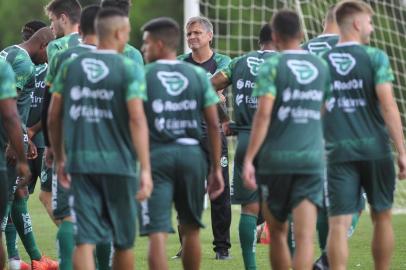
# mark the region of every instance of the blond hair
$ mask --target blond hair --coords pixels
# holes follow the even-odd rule
[[[356,14],[362,13],[366,13],[370,15],[374,14],[373,10],[370,5],[360,0],[346,0],[339,2],[336,6],[335,10],[335,14],[337,23],[339,26],[343,25],[346,20],[350,17],[352,17]]]

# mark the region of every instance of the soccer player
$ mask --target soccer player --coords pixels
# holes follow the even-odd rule
[[[17,108],[15,99],[17,96],[14,74],[10,65],[4,60],[0,59],[0,117],[1,121],[0,128],[0,145],[1,149],[0,160],[0,221],[5,218],[9,196],[8,181],[5,156],[4,155],[6,143],[9,142],[15,153],[17,162],[16,167],[17,175],[25,179],[29,179],[30,175],[29,167],[26,158],[24,149],[23,136],[20,119]],[[5,257],[3,249],[2,234],[0,231],[0,269],[4,269],[5,263]]]
[[[254,117],[250,139],[243,165],[243,176],[246,187],[255,190],[258,184],[261,190],[264,216],[271,228],[270,232],[272,241],[270,248],[270,259],[273,269],[289,269],[291,265],[291,258],[287,243],[288,226],[287,217],[292,212],[294,226],[294,234],[296,242],[296,249],[293,259],[293,269],[312,269],[313,263],[313,239],[317,215],[317,209],[322,203],[322,188],[324,168],[324,150],[321,117],[321,109],[325,99],[331,94],[329,76],[326,63],[320,58],[310,54],[299,47],[303,35],[298,14],[288,10],[281,10],[273,16],[271,25],[273,41],[276,47],[281,53],[271,57],[260,68],[253,95],[259,97],[257,111]],[[253,164],[255,157],[257,161],[257,169]]]
[[[55,78],[56,74],[52,67],[54,65],[52,62],[55,55],[59,52],[79,44],[79,36],[78,31],[81,11],[81,7],[77,0],[53,0],[45,6],[45,12],[48,16],[51,22],[51,28],[57,38],[47,46],[47,53],[49,66],[45,80],[46,84],[46,88],[43,99],[41,119],[42,128],[46,147],[44,155],[45,166],[52,167],[52,149],[49,142],[48,135],[47,120],[49,105],[51,97],[49,90],[49,88],[53,78]],[[57,223],[53,217],[52,204],[52,178],[49,177],[41,181],[41,191],[39,196],[40,200],[43,204],[52,220],[57,224]]]
[[[242,169],[243,161],[248,143],[249,135],[251,130],[252,120],[257,107],[257,97],[253,97],[252,93],[255,82],[260,66],[266,59],[275,54],[275,48],[272,42],[271,29],[270,24],[265,24],[261,29],[259,36],[260,51],[254,51],[240,57],[233,59],[229,65],[224,69],[216,73],[211,79],[215,89],[221,90],[232,84],[233,102],[233,106],[235,114],[235,126],[232,130],[238,133],[236,152],[235,153],[233,182],[231,195],[232,203],[241,205],[241,213],[239,227],[239,237],[244,261],[245,269],[256,269],[255,251],[256,247],[256,229],[258,216],[260,208],[258,192],[246,189],[243,184],[242,173]]]
[[[406,178],[406,153],[400,115],[393,94],[392,82],[394,77],[387,55],[379,49],[367,46],[373,31],[372,19],[373,11],[369,5],[362,1],[351,0],[338,3],[336,9],[336,17],[340,32],[340,39],[337,46],[322,56],[328,61],[332,78],[333,94],[325,119],[325,135],[328,163],[327,171],[329,204],[329,233],[327,246],[330,269],[347,269],[348,254],[347,231],[351,224],[352,215],[360,210],[362,206],[361,193],[364,189],[370,207],[373,226],[372,253],[376,269],[389,269],[394,246],[394,239],[391,221],[391,211],[394,195],[396,175],[391,150],[390,137],[397,151],[398,179]]]
[[[203,17],[191,17],[186,24],[186,36],[188,45],[192,52],[178,56],[178,59],[201,67],[205,69],[208,77],[211,77],[215,72],[224,68],[230,63],[231,59],[227,56],[214,52],[210,46],[213,36],[213,26],[207,18]],[[230,193],[229,180],[228,157],[227,139],[221,129],[222,151],[221,163],[224,182],[225,183],[224,192],[216,199],[211,201],[211,212],[212,228],[214,239],[213,244],[214,246],[215,258],[221,260],[230,259],[229,250],[231,248],[230,237],[231,215]],[[226,114],[225,102],[225,98],[219,90],[219,96],[221,97],[222,103],[218,105],[221,123],[229,120]],[[203,128],[203,148],[206,154],[209,158],[208,145],[205,124],[206,123],[202,122]]]
[[[75,234],[76,246],[73,257],[74,269],[95,269],[93,254],[94,245],[110,241],[114,242],[115,252],[113,262],[113,269],[134,269],[134,261],[132,249],[135,236],[136,203],[134,194],[136,189],[136,159],[140,161],[140,189],[137,194],[139,201],[149,197],[152,189],[149,154],[148,128],[143,109],[143,102],[146,98],[144,73],[142,67],[125,57],[119,55],[128,41],[130,29],[128,17],[118,9],[103,9],[98,13],[95,24],[98,41],[97,50],[79,55],[63,64],[51,88],[53,92],[49,120],[51,143],[54,149],[58,179],[65,188],[71,187],[72,196],[70,201],[76,229]]]
[[[150,242],[148,259],[149,263],[149,269],[163,270],[168,269],[165,248],[167,233],[173,232],[171,221],[172,202],[177,210],[182,234],[182,261],[184,269],[199,269],[201,257],[199,231],[202,226],[201,218],[203,210],[205,187],[205,180],[208,170],[208,192],[211,199],[215,199],[222,193],[224,186],[220,163],[221,145],[216,104],[220,101],[207,77],[205,69],[180,61],[176,59],[176,52],[179,45],[181,36],[178,24],[172,19],[163,17],[151,20],[141,28],[144,33],[142,49],[146,60],[150,64],[146,66],[146,76],[148,101],[144,104],[150,131],[152,176],[153,174],[154,189],[150,199],[141,202],[140,221],[142,235],[148,235]],[[207,126],[211,163],[210,170],[207,166],[206,156],[200,144],[202,137],[201,121],[205,118]]]
[[[106,8],[106,7],[117,8],[119,9],[129,17],[129,12],[131,5],[131,4],[130,0],[105,0],[101,2],[101,7]],[[128,57],[137,63],[141,65],[145,64],[144,63],[143,58],[139,50],[127,43],[122,54]]]

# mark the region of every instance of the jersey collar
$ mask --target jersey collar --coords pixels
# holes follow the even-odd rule
[[[80,43],[78,46],[80,47],[92,49],[96,49],[96,46],[94,45]]]
[[[103,54],[115,54],[119,53],[115,50],[103,49],[98,49],[94,51],[94,53]]]
[[[336,37],[337,35],[337,37],[340,35],[331,33],[327,33],[325,34],[319,34],[321,35],[317,36],[318,38],[331,37]]]
[[[177,60],[159,59],[161,60],[157,60],[156,63],[166,64],[170,64],[173,65],[181,63],[181,61]]]
[[[354,41],[347,41],[349,42],[345,42],[336,44],[335,48],[336,47],[342,47],[347,46],[362,45],[358,42]]]
[[[282,53],[287,54],[309,54],[309,52],[305,50],[285,50],[283,51],[282,52]]]
[[[30,56],[26,49],[25,49],[18,45],[13,45],[23,51],[30,57]]]

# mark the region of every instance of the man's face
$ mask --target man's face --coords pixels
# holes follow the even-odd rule
[[[148,31],[145,31],[143,35],[143,44],[141,49],[143,53],[145,61],[148,63],[150,63],[155,61],[158,59],[159,55],[158,41],[154,39]]]
[[[35,54],[32,58],[32,62],[36,65],[42,64],[46,62],[47,62],[47,54],[46,52],[47,44],[43,45],[45,46],[41,46],[41,48],[37,50]]]
[[[61,15],[60,14],[59,19],[55,14],[51,13],[49,14],[49,18],[51,22],[51,29],[56,37],[57,38],[63,37],[64,35],[63,20],[63,16],[65,15]]]
[[[192,23],[187,29],[186,37],[187,39],[188,46],[193,52],[193,50],[197,50],[201,48],[210,47],[210,43],[212,39],[213,34],[211,32],[207,32],[203,26],[199,23]]]
[[[360,32],[360,37],[362,44],[369,44],[370,42],[370,37],[373,31],[372,16],[368,14],[364,13],[363,13],[359,15],[360,25],[359,34]]]

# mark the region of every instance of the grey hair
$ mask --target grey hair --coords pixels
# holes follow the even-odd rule
[[[197,16],[189,18],[186,24],[186,30],[193,24],[198,23],[208,32],[213,33],[213,26],[209,19],[205,17],[201,16]]]

